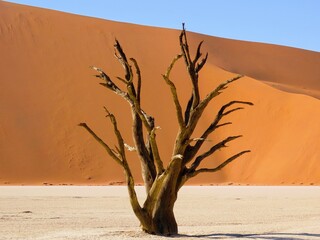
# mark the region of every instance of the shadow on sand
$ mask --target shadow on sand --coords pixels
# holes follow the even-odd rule
[[[258,239],[265,240],[263,239],[278,240],[292,240],[313,239],[320,239],[320,234],[304,233],[272,233],[250,234],[243,234],[229,233],[231,234],[223,233],[216,233],[214,234],[210,234],[188,235],[184,235],[182,234],[175,237],[178,238],[189,238],[187,237],[194,238],[216,239],[239,239],[243,238],[250,239]]]

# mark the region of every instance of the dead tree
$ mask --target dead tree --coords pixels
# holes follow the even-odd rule
[[[128,59],[119,42],[115,40],[115,56],[124,68],[125,77],[117,77],[117,80],[125,84],[126,90],[121,89],[101,68],[91,67],[99,74],[95,76],[102,79],[101,85],[123,98],[131,107],[133,122],[133,137],[136,151],[141,162],[143,178],[147,194],[145,203],[141,206],[138,201],[134,186],[134,179],[127,160],[126,153],[127,146],[117,126],[116,117],[105,108],[107,115],[111,122],[117,141],[117,146],[114,150],[107,144],[85,123],[80,123],[105,149],[111,158],[123,168],[125,175],[132,208],[141,224],[141,228],[147,233],[161,235],[170,235],[177,234],[178,230],[173,210],[179,189],[185,184],[187,180],[201,173],[218,171],[242,155],[251,151],[248,150],[242,151],[227,159],[219,165],[213,168],[204,168],[200,166],[204,159],[211,156],[218,150],[227,146],[229,142],[241,137],[241,135],[230,136],[212,146],[208,151],[199,154],[199,150],[207,139],[216,129],[232,123],[221,121],[225,116],[243,108],[238,104],[254,105],[250,102],[240,101],[231,101],[221,107],[213,121],[198,139],[193,139],[192,135],[204,111],[210,102],[232,83],[243,76],[239,75],[222,83],[202,99],[200,95],[198,81],[199,73],[207,61],[208,53],[202,58],[201,48],[202,42],[199,44],[194,58],[191,57],[184,26],[179,38],[181,52],[172,61],[163,77],[170,89],[176,112],[179,127],[172,155],[167,166],[165,166],[160,156],[157,143],[155,119],[144,111],[141,106],[141,86],[142,81],[139,67],[137,61],[133,58]],[[184,112],[179,100],[175,84],[170,78],[170,74],[176,62],[183,57],[192,87],[192,92]]]

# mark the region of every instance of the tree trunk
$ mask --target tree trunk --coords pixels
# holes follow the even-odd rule
[[[157,204],[151,213],[147,214],[149,215],[149,219],[143,224],[141,224],[142,230],[150,234],[160,235],[165,236],[175,235],[178,233],[178,229],[177,222],[176,222],[173,210],[173,205],[171,206],[167,206],[159,205]]]
[[[148,233],[165,236],[174,235],[178,234],[178,229],[173,210],[175,202],[177,198],[177,194],[178,190],[176,186],[176,182],[175,177],[173,177],[172,173],[168,172],[156,179],[152,188],[149,193],[146,201],[143,208],[147,214],[149,219],[148,218],[147,224],[141,224],[143,230]]]
[[[173,210],[173,206],[167,207],[159,206],[156,210],[155,208],[155,213],[151,220],[152,226],[152,228],[154,232],[154,234],[161,235],[169,236],[170,235],[174,235],[178,233],[178,229]]]

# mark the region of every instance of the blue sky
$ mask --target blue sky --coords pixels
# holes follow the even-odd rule
[[[8,1],[28,5],[58,10],[77,14],[124,22],[136,23],[144,25],[180,29],[182,22],[185,22],[187,30],[220,37],[277,44],[306,49],[320,52],[320,0],[201,0],[197,1],[193,0],[160,0],[156,1],[148,0],[112,0],[25,0],[12,1]]]

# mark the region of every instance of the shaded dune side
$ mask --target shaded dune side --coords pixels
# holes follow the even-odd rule
[[[288,47],[269,44],[241,41],[206,36],[197,34],[195,37],[199,41],[205,39],[208,50],[211,54],[211,60],[215,65],[232,72],[238,72],[264,82],[274,87],[284,91],[309,95],[320,99],[320,53],[311,51]]]
[[[122,69],[113,57],[113,42],[115,37],[120,40],[128,56],[136,57],[142,70],[143,82],[143,107],[147,112],[156,117],[156,122],[161,128],[158,133],[159,144],[163,159],[170,159],[177,126],[173,106],[168,89],[161,77],[171,60],[179,50],[178,40],[179,31],[125,24],[0,2],[0,51],[4,57],[0,59],[0,109],[0,183],[19,184],[102,184],[123,181],[123,171],[107,155],[104,151],[84,130],[76,126],[80,122],[85,121],[93,128],[112,146],[114,141],[112,129],[105,116],[102,106],[107,106],[117,117],[126,142],[131,146],[131,118],[129,107],[118,97],[99,86],[88,66],[93,65],[103,68],[112,76],[122,75]],[[234,182],[245,184],[320,184],[320,145],[317,139],[320,133],[319,121],[320,117],[320,101],[309,96],[286,93],[270,87],[252,78],[247,77],[236,83],[217,98],[207,111],[195,135],[200,134],[211,121],[219,106],[229,100],[249,100],[255,103],[254,107],[247,108],[234,114],[231,118],[235,123],[223,129],[211,137],[212,143],[229,135],[243,134],[244,138],[231,144],[229,148],[220,152],[211,159],[207,159],[206,166],[212,166],[232,154],[244,149],[251,149],[252,152],[215,175],[204,175],[194,179],[190,184]],[[274,75],[264,71],[264,58],[255,59],[241,58],[240,49],[244,45],[252,52],[258,51],[256,45],[242,42],[239,48],[239,42],[194,34],[190,34],[190,45],[194,47],[199,40],[205,40],[204,49],[209,52],[209,62],[202,75],[201,86],[203,95],[218,84],[235,75],[218,67],[250,76],[252,71],[257,71],[256,78],[276,83],[298,86],[289,76],[277,78],[277,71],[291,72],[285,61],[282,68],[279,63]],[[190,87],[181,61],[172,76],[179,90],[181,101],[185,104],[189,96]],[[141,183],[139,173],[140,165],[133,153],[128,153],[134,173]],[[316,60],[311,59],[309,64],[300,65],[301,76],[309,76],[309,68]],[[274,55],[281,51],[282,47],[265,45],[268,52],[274,47]],[[296,52],[308,55],[307,51],[285,48],[285,53]],[[313,79],[308,87],[313,86],[315,91],[319,90]],[[217,54],[216,41],[220,41]],[[263,50],[263,44],[259,45],[259,49]],[[238,59],[242,65],[234,63]],[[253,64],[259,65],[255,69]]]

